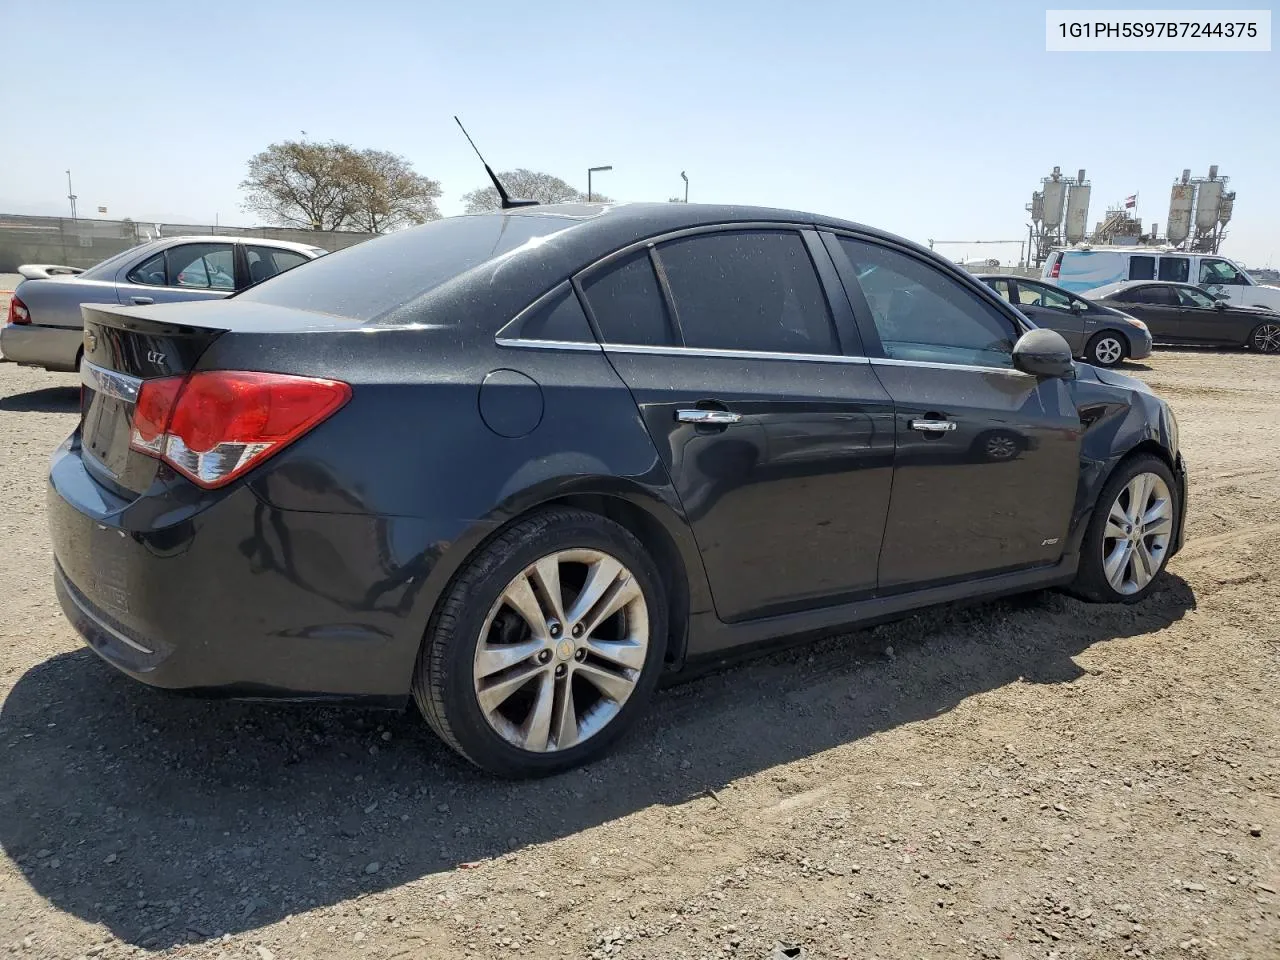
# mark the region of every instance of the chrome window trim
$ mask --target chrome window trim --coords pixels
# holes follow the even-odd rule
[[[136,403],[140,387],[144,381],[139,378],[104,368],[84,360],[80,369],[81,382],[97,392],[125,402]]]
[[[706,358],[784,360],[807,362],[825,362],[841,364],[866,364],[872,362],[868,357],[837,354],[814,354],[704,348],[603,343],[602,348],[607,352],[641,354],[665,356],[690,356]]]
[[[500,347],[598,352],[602,350],[601,345],[594,342],[590,343],[577,341],[543,340],[519,338],[509,338],[497,337],[494,342]]]
[[[962,364],[955,364],[938,361],[920,361],[877,357],[870,360],[872,365],[898,366],[945,370],[953,370],[1011,375],[1022,377],[1031,377],[1031,375],[1011,367],[1002,367]]]

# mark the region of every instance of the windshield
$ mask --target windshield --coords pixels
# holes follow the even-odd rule
[[[283,273],[239,295],[241,299],[371,322],[412,303],[429,291],[476,266],[530,244],[536,244],[578,222],[565,217],[526,215],[484,215],[448,218],[370,240],[315,260],[304,270]]]

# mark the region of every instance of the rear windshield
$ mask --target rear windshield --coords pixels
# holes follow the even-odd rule
[[[98,263],[88,269],[78,276],[84,279],[99,280],[111,279],[111,275],[116,271],[123,262],[142,252],[144,248],[155,244],[155,240],[147,243],[139,244]]]
[[[328,255],[296,269],[272,278],[238,295],[240,299],[366,321],[376,321],[471,268],[573,226],[577,221],[565,217],[525,215],[480,215],[449,218],[370,240]]]

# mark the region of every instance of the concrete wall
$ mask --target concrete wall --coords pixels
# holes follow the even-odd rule
[[[134,245],[156,237],[156,224],[147,222],[36,217],[0,214],[0,272],[13,272],[20,264],[47,263],[87,268]],[[159,224],[164,237],[188,235],[224,235],[230,237],[254,237],[287,240],[321,247],[332,252],[369,239],[372,233],[313,231],[272,227],[248,228],[182,224]]]

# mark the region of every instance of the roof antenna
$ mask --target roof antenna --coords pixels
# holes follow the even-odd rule
[[[485,160],[462,124],[459,118],[455,114],[454,118],[466,138],[481,161],[499,196],[501,209],[507,209],[538,205],[538,201],[530,199],[514,199],[509,196],[499,178]]]

